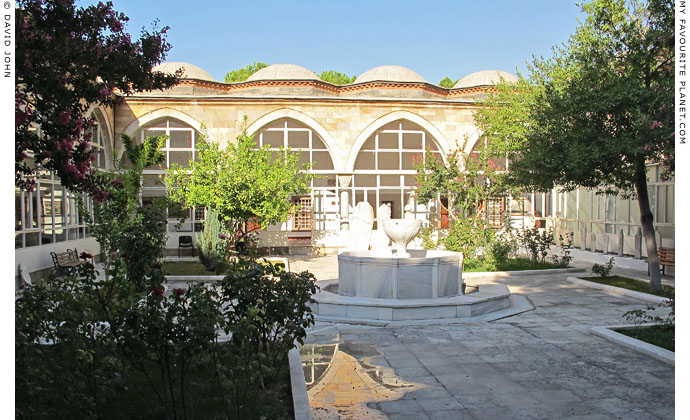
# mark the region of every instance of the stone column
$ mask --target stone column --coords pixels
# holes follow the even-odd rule
[[[339,183],[339,187],[344,188],[340,190],[340,230],[350,230],[349,215],[349,190],[345,189],[351,184],[352,176],[346,176],[340,175],[338,177]]]
[[[623,256],[624,250],[624,234],[622,229],[621,229],[618,235],[618,256],[621,257]]]
[[[638,228],[638,230],[634,237],[634,256],[637,260],[642,258],[642,237],[641,228]]]

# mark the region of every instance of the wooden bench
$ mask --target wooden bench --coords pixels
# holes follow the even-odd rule
[[[53,261],[54,267],[56,273],[61,275],[68,274],[72,274],[76,272],[76,268],[84,262],[79,259],[76,247],[74,250],[67,249],[66,252],[60,253],[50,252],[51,257]]]
[[[660,247],[658,250],[658,255],[659,263],[662,267],[661,271],[664,275],[666,266],[675,267],[675,249],[669,248]],[[648,259],[645,260],[648,262]],[[649,267],[648,272],[649,274]]]

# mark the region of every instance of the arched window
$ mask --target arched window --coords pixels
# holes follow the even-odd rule
[[[369,202],[377,214],[378,207],[383,204],[388,205],[391,209],[391,218],[403,218],[406,204],[408,204],[415,188],[415,178],[414,159],[423,159],[429,154],[442,157],[438,143],[428,132],[416,124],[406,120],[398,120],[387,124],[375,132],[365,141],[357,155],[354,166],[354,178],[353,182],[354,194],[353,206],[362,201]],[[415,213],[419,209],[409,209]]]
[[[90,137],[89,142],[90,147],[95,156],[95,159],[92,164],[95,169],[106,170],[111,167],[108,138],[104,129],[105,126],[103,117],[99,110],[94,110],[91,116],[95,119],[95,124],[89,130]]]
[[[312,191],[309,196],[293,197],[299,208],[292,216],[288,222],[287,230],[295,232],[295,239],[301,235],[308,236],[312,229],[337,229],[339,208],[337,200],[336,181],[337,176],[334,171],[333,159],[324,141],[314,130],[300,122],[289,118],[282,118],[266,125],[255,133],[254,140],[259,148],[266,146],[277,154],[280,148],[290,148],[291,152],[300,154],[299,165],[311,163],[311,172],[319,175],[312,182]]]
[[[139,141],[143,142],[145,138],[153,136],[169,136],[161,150],[164,154],[165,158],[161,163],[147,167],[143,172],[142,202],[146,203],[151,202],[157,197],[166,196],[166,191],[163,180],[166,171],[173,164],[178,164],[183,167],[189,167],[189,161],[197,159],[196,147],[200,139],[200,135],[195,129],[180,121],[172,118],[165,118],[146,125],[139,133]],[[201,231],[205,212],[203,208],[185,209],[178,205],[168,207],[169,230],[184,232]],[[185,223],[178,224],[183,218]]]

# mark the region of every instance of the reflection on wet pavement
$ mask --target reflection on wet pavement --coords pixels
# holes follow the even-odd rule
[[[360,345],[350,342],[342,344],[337,334],[333,344],[306,344],[300,347],[300,351],[313,419],[387,419],[386,415],[379,411],[368,407],[366,404],[399,399],[407,392],[418,388],[418,384],[403,381],[395,375],[395,371],[382,361],[382,354],[372,345]]]

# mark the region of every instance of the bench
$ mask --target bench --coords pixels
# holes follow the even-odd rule
[[[76,272],[76,268],[83,263],[79,258],[76,247],[74,250],[67,249],[65,252],[61,253],[50,252],[51,257],[53,261],[54,267],[56,273],[61,275],[68,274],[73,274]]]
[[[661,271],[664,275],[666,266],[675,267],[675,248],[669,248],[659,247],[658,250],[658,255],[659,263],[662,267]],[[645,260],[648,262],[648,259]],[[648,272],[649,274],[649,267]]]

